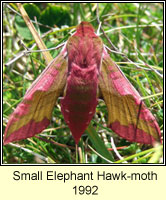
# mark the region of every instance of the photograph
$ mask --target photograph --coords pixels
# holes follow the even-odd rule
[[[3,65],[2,69],[3,89],[3,133],[1,135],[2,165],[93,165],[163,165],[165,161],[165,142],[163,121],[164,117],[163,92],[165,86],[164,77],[164,63],[163,24],[164,2],[107,2],[103,3],[89,2],[40,2],[3,3],[2,12],[2,37]]]

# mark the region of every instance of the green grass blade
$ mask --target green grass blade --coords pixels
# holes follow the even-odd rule
[[[98,152],[103,156],[111,161],[114,161],[114,159],[112,155],[107,149],[104,143],[98,135],[94,128],[93,127],[91,123],[90,124],[87,129],[86,131],[92,143]]]

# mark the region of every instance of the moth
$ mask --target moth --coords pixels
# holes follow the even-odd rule
[[[84,132],[94,116],[99,97],[103,98],[107,107],[108,113],[108,127],[114,131],[115,133],[129,141],[147,144],[154,144],[155,141],[161,141],[161,133],[157,121],[142,101],[140,95],[130,83],[120,69],[111,59],[100,37],[96,36],[93,26],[87,22],[81,22],[77,27],[76,31],[68,40],[58,56],[54,59],[34,82],[30,88],[26,93],[22,101],[11,115],[6,128],[4,136],[4,144],[14,141],[25,139],[31,137],[45,129],[50,123],[52,116],[52,112],[58,97],[63,94],[61,101],[61,111],[67,124],[70,129],[76,144],[78,144],[81,136]]]

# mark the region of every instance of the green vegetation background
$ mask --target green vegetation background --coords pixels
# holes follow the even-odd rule
[[[132,64],[121,55],[116,53],[110,53],[111,58],[117,63],[130,81],[145,99],[145,103],[156,118],[162,131],[163,127],[163,110],[162,106],[163,102],[162,92],[163,88],[163,82],[162,77],[158,75],[163,73],[163,3],[98,3],[98,16],[97,13],[97,3],[27,3],[24,7],[31,19],[35,22],[35,26],[42,38],[48,48],[54,47],[67,40],[73,31],[76,25],[83,21],[90,21],[97,31],[98,27],[97,17],[99,17],[106,35],[120,52],[124,53],[128,59],[132,60]],[[107,121],[107,112],[106,107],[103,101],[99,101],[95,116],[90,127],[82,137],[76,154],[74,141],[60,111],[60,106],[59,101],[54,110],[51,125],[42,133],[36,137],[3,146],[3,163],[19,163],[17,164],[29,163],[110,163],[104,157],[116,163],[121,163],[124,161],[130,163],[162,163],[162,146],[154,148],[150,146],[131,143],[119,137],[106,127]],[[3,21],[3,59],[4,63],[3,70],[3,129],[4,131],[10,115],[21,100],[27,89],[46,66],[44,59],[41,53],[31,53],[26,55],[6,66],[4,65],[25,49],[19,41],[23,41],[26,47],[29,48],[35,43],[32,36],[19,13],[16,3],[4,4]],[[111,137],[114,137],[114,142],[119,153],[123,158],[120,159],[112,149]],[[100,29],[101,37],[105,45],[112,49],[112,45],[102,33]],[[57,56],[61,49],[50,51],[53,57]],[[90,136],[94,134],[97,138],[95,143],[95,138]],[[143,68],[137,68],[136,65]]]

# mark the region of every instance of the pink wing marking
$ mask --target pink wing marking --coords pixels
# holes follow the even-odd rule
[[[17,107],[10,117],[7,126],[5,130],[4,139],[4,144],[17,140],[25,139],[31,137],[40,132],[48,126],[52,116],[52,111],[57,99],[62,92],[65,85],[67,73],[67,63],[65,57],[66,52],[66,48],[64,48],[59,55],[59,56],[54,59],[42,73],[34,82],[31,87],[26,93],[22,101]]]
[[[153,144],[156,140],[161,142],[161,135],[159,127],[154,117],[142,101],[140,95],[130,83],[118,67],[111,59],[104,48],[103,55],[103,59],[100,79],[99,86],[100,88],[108,109],[108,126],[116,133],[122,137],[130,141],[148,144]]]

